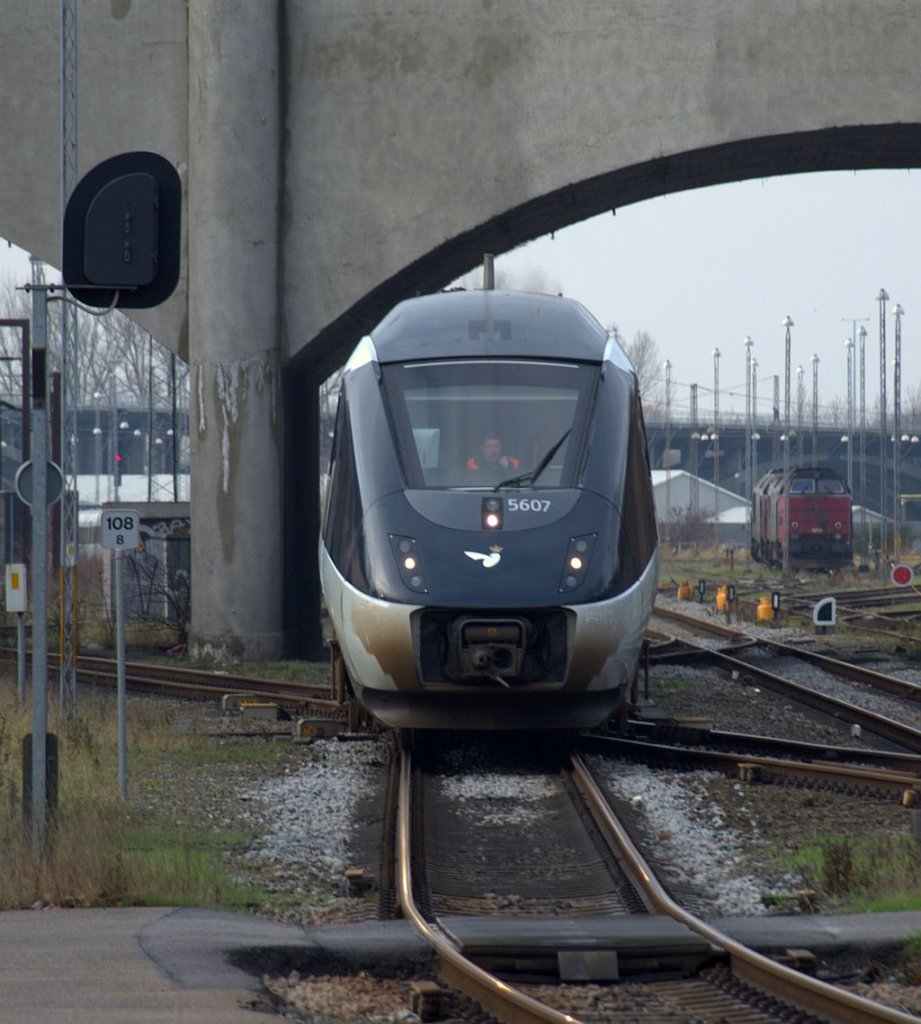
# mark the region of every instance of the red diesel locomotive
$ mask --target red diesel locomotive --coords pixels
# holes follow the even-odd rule
[[[759,479],[752,492],[751,549],[754,560],[773,565],[782,566],[785,533],[788,529],[789,561],[790,567],[802,569],[834,569],[852,562],[852,500],[846,484],[834,470],[824,467],[794,467],[787,470],[772,469]]]

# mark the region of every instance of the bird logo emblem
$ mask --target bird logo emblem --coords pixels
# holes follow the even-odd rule
[[[484,568],[492,568],[500,562],[502,549],[499,545],[495,545],[490,548],[490,553],[486,554],[474,551],[465,551],[464,553],[468,558],[481,563]]]

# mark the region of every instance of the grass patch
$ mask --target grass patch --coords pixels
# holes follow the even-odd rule
[[[693,688],[699,684],[698,680],[678,677],[663,676],[655,679],[655,689],[657,694],[664,695],[682,692],[689,689]]]
[[[280,764],[291,748],[262,739],[221,740],[205,736],[189,726],[189,716],[202,721],[199,707],[187,713],[172,703],[128,700],[128,801],[119,800],[116,699],[114,693],[81,692],[76,720],[60,719],[53,702],[49,709],[49,732],[57,733],[59,748],[58,810],[49,825],[46,849],[35,851],[22,819],[21,741],[31,727],[31,705],[17,703],[15,682],[0,678],[0,841],[0,909],[26,907],[40,902],[62,906],[138,905],[190,905],[229,910],[244,910],[265,901],[265,891],[239,880],[226,855],[242,851],[253,836],[229,831],[219,822],[213,822],[182,799],[182,779],[206,786],[226,773],[245,781],[248,767]]]
[[[133,903],[148,905],[181,905],[243,911],[265,902],[267,894],[229,877],[225,865],[225,854],[230,848],[244,848],[250,836],[223,832],[165,836],[161,830],[143,829],[126,829],[120,838],[117,858],[119,869],[123,876],[125,891],[133,894]]]
[[[921,909],[921,846],[914,837],[866,836],[852,838],[830,837],[805,845],[779,865],[798,872],[818,894],[821,907],[825,912],[854,913]]]

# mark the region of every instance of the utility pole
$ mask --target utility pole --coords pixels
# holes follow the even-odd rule
[[[894,406],[893,413],[893,548],[895,559],[899,557],[900,537],[899,527],[901,518],[900,492],[901,488],[900,474],[901,420],[901,320],[905,310],[897,302],[892,311],[895,319],[893,397]]]
[[[666,416],[665,431],[665,445],[664,466],[666,474],[666,505],[664,521],[664,537],[666,550],[670,550],[671,485],[671,362],[667,359],[663,365],[665,373],[665,412]]]
[[[62,498],[60,550],[61,576],[61,610],[60,699],[62,711],[68,710],[73,717],[76,713],[77,578],[79,498],[77,487],[76,451],[80,377],[78,364],[77,311],[73,303],[65,301],[62,305],[62,387],[61,454],[64,483]],[[62,216],[77,179],[77,94],[77,0],[62,0],[61,64],[62,112]]]
[[[700,514],[699,501],[699,456],[698,445],[699,437],[698,404],[698,385],[694,382],[690,387],[690,402],[691,424],[690,453],[691,472],[690,487],[690,513],[696,529]]]
[[[876,297],[879,304],[880,386],[880,551],[884,557],[888,552],[888,538],[886,518],[886,474],[887,452],[887,404],[886,377],[887,373],[886,356],[886,334],[885,305],[890,296],[882,287]]]
[[[752,449],[753,417],[752,390],[752,350],[753,342],[750,336],[746,336],[743,341],[746,351],[746,437],[745,460],[746,472],[745,476],[746,488],[746,497],[750,502],[753,488]]]
[[[792,319],[789,315],[784,318],[783,325],[785,329],[785,396],[783,449],[784,515],[782,545],[782,571],[785,578],[789,573],[789,519],[790,431],[791,381],[791,368],[790,364],[791,348],[791,338],[790,329],[794,324]]]

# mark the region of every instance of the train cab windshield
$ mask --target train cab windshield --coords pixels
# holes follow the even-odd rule
[[[406,484],[412,488],[484,488],[533,486],[560,488],[577,486],[590,408],[599,373],[598,366],[554,361],[480,358],[383,365],[383,385]]]

